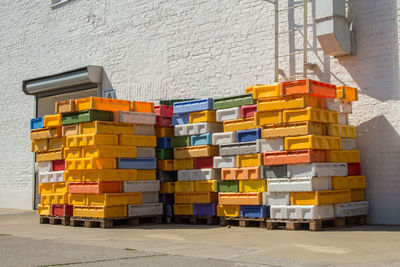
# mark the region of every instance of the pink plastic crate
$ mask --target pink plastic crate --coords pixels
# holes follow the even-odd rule
[[[71,205],[57,205],[53,204],[52,206],[51,204],[51,212],[52,216],[73,216],[73,206]]]
[[[172,119],[171,117],[163,116],[156,116],[156,127],[168,127],[172,126]]]
[[[65,160],[55,160],[57,161],[52,161],[51,163],[52,171],[60,171],[65,170]]]
[[[256,112],[257,112],[257,104],[253,104],[255,105],[250,105],[242,106],[241,109],[241,118],[245,118],[254,117]]]
[[[163,116],[172,117],[173,113],[173,106],[165,105],[159,105],[154,107],[154,113],[158,116]]]

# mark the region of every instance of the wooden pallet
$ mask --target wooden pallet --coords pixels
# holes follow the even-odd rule
[[[75,217],[70,217],[70,226],[76,227],[81,226],[88,228],[98,227],[103,228],[113,228],[117,226],[136,226],[146,224],[158,224],[162,223],[162,215],[155,215],[157,216],[151,215],[153,216],[144,216],[130,217],[108,218],[97,218]]]
[[[267,221],[267,229],[270,230],[280,229],[293,230],[302,230],[319,231],[324,229],[333,228],[341,228],[352,225],[360,225],[365,224],[366,216],[364,215],[362,216],[355,216],[340,218],[329,218],[323,219],[305,220],[299,219],[301,220],[269,219]]]
[[[200,224],[215,225],[219,223],[219,220],[217,216],[203,216],[183,215],[175,215],[173,218],[177,224]]]
[[[220,225],[223,226],[230,226],[249,227],[255,227],[266,228],[266,218],[255,218],[235,217],[220,217]]]
[[[70,224],[70,216],[53,216],[41,215],[40,218],[40,224],[48,224],[55,225],[59,224],[65,226],[71,225]]]

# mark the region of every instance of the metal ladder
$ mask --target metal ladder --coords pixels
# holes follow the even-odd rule
[[[284,70],[279,68],[279,58],[291,56],[298,54],[303,54],[303,70],[302,77],[307,78],[308,73],[308,69],[314,69],[316,66],[316,64],[310,63],[308,61],[308,47],[307,43],[308,37],[308,0],[303,0],[303,4],[294,5],[294,6],[283,9],[279,9],[279,0],[262,0],[275,5],[274,8],[275,13],[274,18],[275,22],[274,29],[274,43],[274,81],[277,82],[284,80],[291,80],[296,79],[296,76],[292,77],[285,77],[281,79],[279,75],[284,73]],[[303,7],[303,52],[296,52],[283,55],[279,55],[279,36],[282,34],[286,34],[297,31],[299,29],[290,30],[283,32],[279,32],[279,14],[286,11],[298,8]]]

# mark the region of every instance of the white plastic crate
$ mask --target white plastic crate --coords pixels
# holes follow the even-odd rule
[[[356,150],[356,139],[354,138],[342,138],[342,150]]]
[[[51,172],[52,170],[51,165],[51,161],[48,161],[44,162],[36,162],[35,165],[35,171],[39,173],[44,172]]]
[[[335,98],[326,98],[326,109],[336,111],[339,113],[343,113],[350,114],[352,113],[352,106],[351,102],[345,102],[339,99]]]
[[[125,181],[123,184],[123,192],[151,192],[160,191],[160,181],[156,180],[145,180],[141,181]]]
[[[233,107],[235,108],[221,109],[216,111],[216,121],[223,122],[221,121],[230,120],[239,119],[241,118],[240,107]]]
[[[273,219],[314,219],[333,218],[335,214],[334,213],[334,205],[325,205],[321,206],[270,206],[270,217]]]
[[[331,182],[331,176],[326,176],[324,177],[317,177],[295,178],[283,178],[267,179],[267,184],[268,192],[285,192],[308,191],[331,190],[332,187]]]
[[[359,202],[355,202],[336,204],[335,207],[335,216],[338,217],[358,216],[361,215],[367,215],[368,213],[369,206],[367,201],[363,201]]]
[[[152,148],[146,147],[137,147],[137,157],[140,158],[155,158],[156,156],[156,149],[151,147]]]
[[[234,132],[224,132],[220,133],[214,133],[212,136],[212,143],[213,145],[228,144],[235,143],[236,141],[236,133]]]
[[[285,206],[290,205],[290,193],[288,192],[263,192],[263,205],[270,206],[283,205]]]
[[[256,140],[257,144],[257,153],[271,152],[276,151],[283,151],[284,149],[284,138],[272,138],[268,139],[260,139]]]
[[[60,182],[64,182],[64,172],[66,171],[57,171],[53,172],[42,172],[38,174],[38,177],[39,183],[51,183]]]
[[[133,112],[127,111],[120,111],[119,114],[119,122],[130,123],[136,123],[150,125],[155,125],[156,123],[156,117],[154,113]]]
[[[134,134],[137,135],[147,135],[154,136],[155,134],[155,132],[154,125],[139,124],[135,124],[134,127]]]
[[[157,192],[142,192],[142,202],[143,204],[148,203],[155,203],[159,202],[159,191]]]
[[[148,203],[150,204],[134,205],[128,205],[128,216],[132,217],[145,216],[162,215],[163,213],[163,203]]]
[[[207,133],[216,133],[221,132],[223,131],[223,127],[222,123],[218,122],[219,123],[204,122],[206,123],[197,123],[191,124],[175,125],[174,130],[175,136],[180,136],[197,135]]]
[[[349,121],[348,114],[344,113],[338,113],[338,124],[347,125],[349,125]]]
[[[196,169],[194,170],[190,170],[192,174],[191,173],[192,180],[196,181],[207,180],[220,180],[221,178],[221,171],[218,169]]]
[[[177,180],[180,181],[192,181],[193,179],[193,174],[192,170],[178,170],[177,173]]]
[[[221,144],[219,147],[219,152],[220,156],[230,156],[248,154],[253,154],[257,153],[257,144],[256,140],[251,142],[246,142],[227,144]]]
[[[315,177],[328,176],[348,176],[348,170],[347,163],[309,163],[307,164],[291,164],[287,165],[288,177],[310,177],[317,176]]]
[[[234,156],[215,156],[213,159],[213,167],[218,169],[223,168],[235,168],[236,166],[236,157]]]

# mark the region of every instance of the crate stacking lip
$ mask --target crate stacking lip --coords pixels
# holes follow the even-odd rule
[[[85,134],[81,135],[77,135],[67,136],[66,139],[66,147],[80,147],[84,146],[105,145],[118,145],[118,137],[117,135],[105,134]]]
[[[262,137],[265,138],[290,137],[293,136],[314,135],[326,135],[326,126],[325,124],[310,122],[299,122],[297,123],[293,123],[273,125],[267,125],[263,127],[262,133]]]
[[[114,193],[92,194],[68,194],[68,201],[69,205],[92,206],[107,206],[130,205],[138,205],[142,203],[142,193],[138,192],[132,193]]]
[[[330,124],[328,125],[327,126],[327,135],[332,136],[340,137],[345,138],[355,138],[356,136],[355,127],[351,125],[350,125]]]
[[[277,84],[263,85],[259,84],[248,87],[245,89],[246,93],[253,93],[253,98],[259,100],[273,97],[277,97],[281,96],[280,83],[275,83]]]
[[[321,82],[308,79],[301,80],[284,82],[280,83],[281,95],[284,96],[290,95],[309,94],[321,97],[325,97],[334,98],[336,97],[336,86],[331,84]]]
[[[125,100],[121,100],[105,98],[95,97],[86,97],[88,98],[83,98],[75,100],[75,104],[76,108],[77,111],[92,110],[98,110],[115,112],[120,111],[130,111],[131,101]]]
[[[149,170],[127,169],[113,169],[89,170],[85,169],[83,170],[68,170],[64,172],[65,181],[72,182],[88,182],[111,181],[123,181],[146,180],[156,180],[156,170]]]
[[[221,180],[254,180],[261,179],[260,168],[261,167],[247,167],[243,168],[225,168],[221,169]]]
[[[311,107],[309,107],[302,109],[284,110],[282,114],[282,123],[291,123],[309,121],[320,123],[331,124],[338,124],[338,113],[335,111]]]
[[[95,110],[83,110],[85,111],[81,111],[72,113],[62,114],[62,125],[67,125],[81,123],[95,121],[107,121],[111,122],[114,120],[114,116],[113,112],[109,111]]]
[[[294,95],[292,96],[281,97],[259,100],[257,103],[257,107],[258,111],[273,111],[293,109],[303,109],[308,107],[321,108],[325,108],[325,103],[321,100],[325,100],[318,97],[311,95]]]
[[[235,96],[219,98],[215,98],[213,101],[213,106],[215,110],[222,109],[245,106],[246,105],[251,105],[255,103],[252,93],[247,93],[249,94],[244,94]]]
[[[161,100],[159,101],[160,105],[166,105],[173,106],[173,104],[179,102],[183,102],[187,101],[196,100],[196,99],[191,98],[189,99],[175,99]]]

